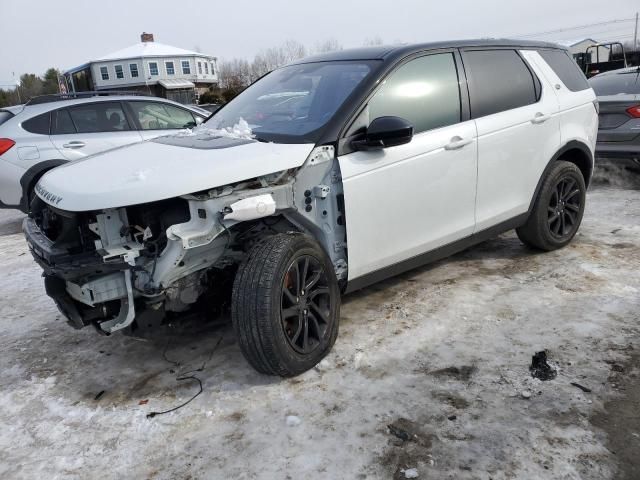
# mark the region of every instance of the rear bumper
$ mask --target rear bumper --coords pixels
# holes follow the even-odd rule
[[[609,158],[617,158],[640,159],[640,144],[635,143],[617,142],[598,142],[596,145],[596,152],[595,150],[596,157]]]

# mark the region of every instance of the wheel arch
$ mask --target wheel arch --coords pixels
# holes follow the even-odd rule
[[[48,171],[63,164],[68,163],[69,160],[55,159],[53,160],[46,160],[30,167],[23,175],[20,180],[22,195],[20,202],[20,208],[24,213],[28,213],[29,209],[29,195],[41,177]]]
[[[531,212],[536,199],[539,193],[545,178],[555,162],[560,160],[567,161],[574,164],[580,169],[587,187],[589,186],[594,166],[594,159],[593,154],[588,146],[580,141],[574,140],[567,143],[555,153],[546,166],[540,177],[529,206],[529,212]]]

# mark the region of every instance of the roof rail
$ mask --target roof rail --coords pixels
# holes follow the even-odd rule
[[[54,94],[42,95],[34,97],[25,103],[25,105],[34,105],[66,100],[99,96],[125,95],[130,96],[148,96],[148,94],[130,91],[85,91],[81,92],[74,92],[63,94]]]

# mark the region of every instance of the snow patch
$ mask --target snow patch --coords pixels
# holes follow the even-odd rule
[[[287,426],[291,427],[295,427],[301,424],[301,419],[298,417],[294,415],[290,415],[286,417],[286,422]]]
[[[175,136],[180,137],[187,137],[200,135],[214,137],[220,137],[249,140],[253,140],[255,136],[252,132],[252,130],[247,121],[242,118],[234,125],[235,126],[218,129],[207,128],[206,124],[202,124],[192,129],[185,129],[176,133]]]
[[[404,473],[405,478],[410,479],[414,478],[418,478],[419,474],[416,468],[411,468],[409,469],[401,470],[401,473]]]

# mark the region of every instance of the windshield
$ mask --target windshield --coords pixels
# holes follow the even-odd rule
[[[315,142],[321,133],[321,128],[325,126],[345,100],[371,71],[370,65],[366,62],[321,62],[289,66],[273,71],[249,87],[222,109],[214,114],[203,126],[213,129],[221,129],[233,127],[243,120],[247,122],[253,134],[260,140],[293,143],[308,143]]]
[[[640,68],[635,70],[627,72],[592,77],[589,81],[597,96],[615,95],[622,94],[640,94]]]

